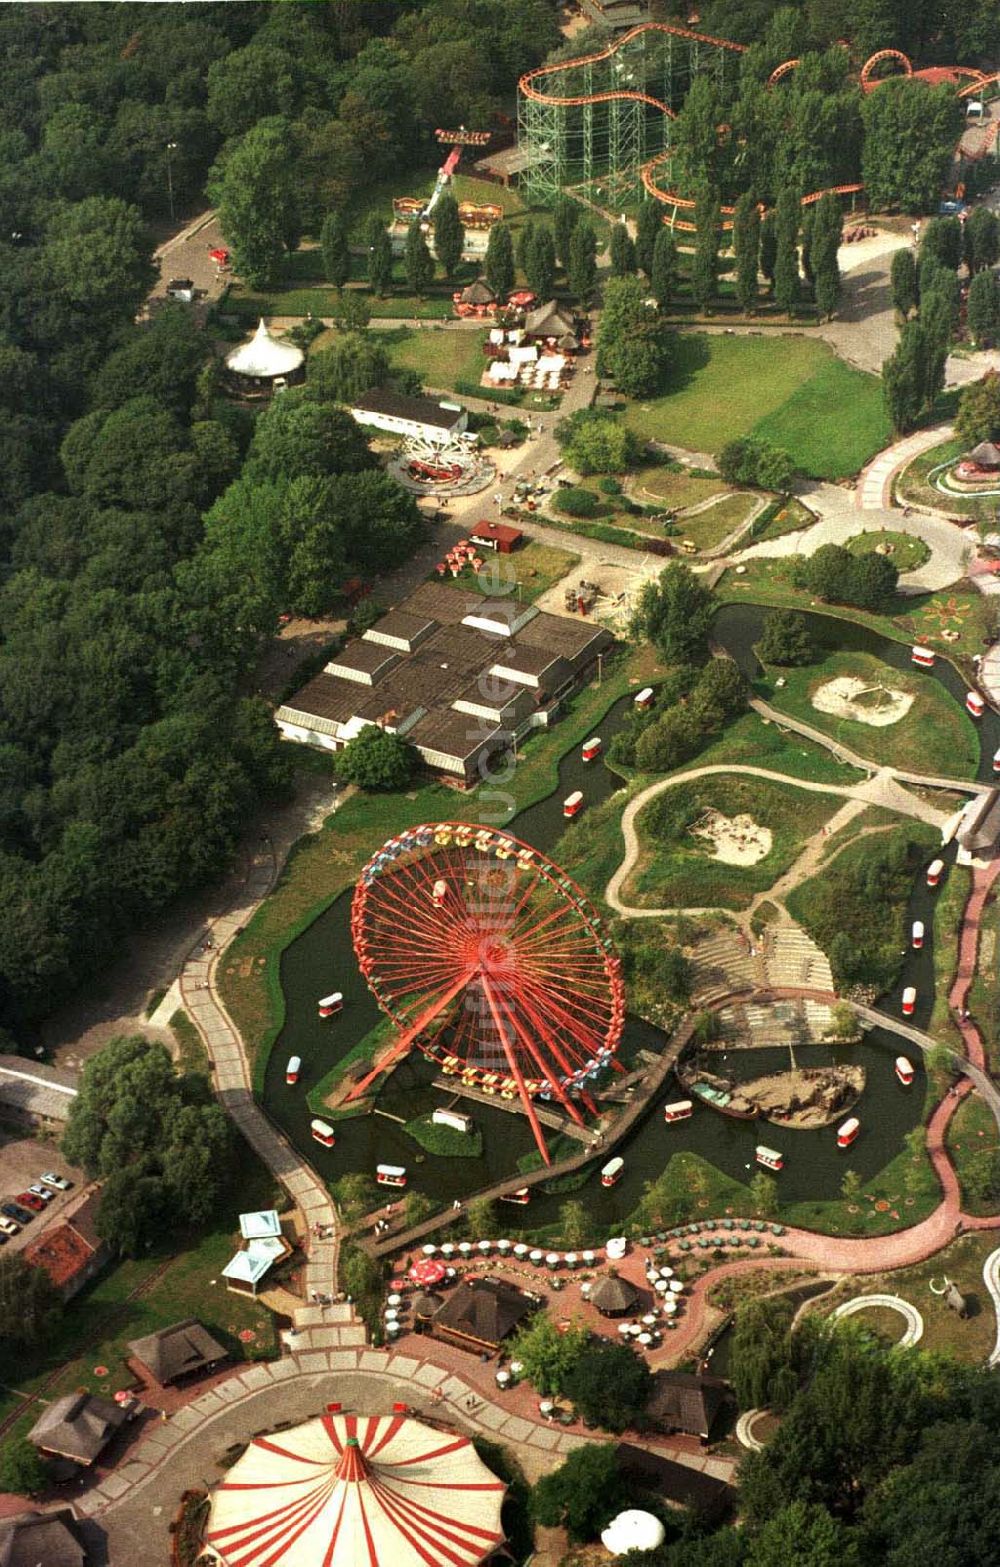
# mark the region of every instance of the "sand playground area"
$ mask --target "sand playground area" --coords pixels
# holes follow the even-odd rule
[[[772,834],[770,830],[758,824],[747,814],[740,814],[731,818],[713,809],[705,811],[690,828],[691,835],[707,841],[712,846],[712,858],[723,863],[738,866],[753,866],[767,856],[772,846]]]
[[[855,676],[841,676],[828,681],[811,694],[811,702],[814,708],[821,712],[876,727],[887,727],[899,722],[909,711],[915,699],[913,694],[882,685],[872,685]]]

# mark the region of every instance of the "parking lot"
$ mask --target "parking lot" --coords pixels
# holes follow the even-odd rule
[[[57,1191],[43,1213],[36,1213],[31,1223],[25,1225],[17,1236],[7,1238],[6,1255],[34,1238],[60,1214],[70,1200],[78,1196],[87,1179],[82,1171],[68,1165],[52,1141],[27,1138],[7,1129],[0,1129],[0,1201],[13,1200],[37,1181],[43,1171],[53,1171],[74,1182],[70,1192]]]

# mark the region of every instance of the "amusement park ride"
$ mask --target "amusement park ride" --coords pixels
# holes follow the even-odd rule
[[[696,74],[711,73],[720,87],[734,83],[747,46],[671,24],[650,22],[634,27],[600,50],[526,72],[519,81],[518,146],[526,158],[522,184],[529,203],[551,203],[567,190],[600,181],[607,206],[622,204],[642,187],[666,208],[665,221],[676,230],[695,232],[691,218],[696,202],[670,185],[670,127]],[[952,84],[962,100],[1000,91],[1000,75],[987,75],[968,66],[946,66],[915,70],[908,56],[890,48],[872,55],[861,68],[859,85],[870,93],[884,80],[883,67],[935,84]],[[775,68],[766,85],[772,91],[801,63],[792,58]],[[830,187],[834,194],[855,196],[864,189],[860,183]],[[803,197],[803,206],[816,202],[827,192],[819,189]],[[732,227],[732,207],[722,206],[723,229]]]
[[[440,143],[451,146],[451,150],[439,170],[433,193],[429,199],[406,197],[393,198],[393,215],[398,221],[408,224],[418,221],[424,224],[431,219],[436,205],[457,171],[463,146],[483,147],[490,143],[492,132],[468,130],[463,126],[454,132],[438,128],[435,134]],[[464,229],[487,229],[503,217],[503,209],[501,205],[463,202],[459,204],[459,217]]]
[[[625,1004],[620,962],[594,908],[573,881],[541,853],[507,834],[457,822],[418,826],[386,842],[361,873],[354,895],[350,928],[359,965],[381,1008],[395,1021],[399,1034],[387,1053],[350,1092],[354,1101],[415,1045],[459,1086],[522,1105],[545,1165],[551,1161],[534,1101],[549,1101],[582,1126],[584,1111],[596,1114],[590,1088],[607,1069],[621,1069],[615,1059],[624,1026]]]

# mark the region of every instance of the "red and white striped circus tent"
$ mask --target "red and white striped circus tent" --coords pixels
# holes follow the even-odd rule
[[[215,1491],[204,1545],[227,1567],[439,1567],[473,1567],[487,1559],[504,1540],[499,1518],[506,1488],[480,1459],[467,1438],[435,1430],[402,1413],[383,1416],[328,1414],[272,1436],[255,1438]]]

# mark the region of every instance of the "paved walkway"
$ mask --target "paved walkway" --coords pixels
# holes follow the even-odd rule
[[[856,506],[865,511],[875,510],[888,511],[892,508],[892,482],[896,474],[913,459],[934,446],[951,438],[954,433],[952,424],[944,424],[915,432],[880,452],[862,472],[855,492]],[[901,513],[894,511],[892,515],[902,521]]]
[[[162,1426],[153,1426],[129,1460],[73,1502],[79,1515],[98,1520],[107,1533],[111,1563],[167,1559],[168,1529],[180,1492],[192,1485],[214,1486],[219,1480],[218,1461],[230,1448],[283,1421],[294,1423],[318,1414],[330,1399],[367,1413],[389,1412],[395,1402],[404,1402],[413,1412],[447,1429],[502,1442],[516,1451],[531,1481],[564,1455],[603,1435],[586,1433],[579,1423],[569,1430],[542,1421],[537,1414],[537,1397],[524,1384],[510,1395],[498,1394],[493,1379],[494,1367],[481,1368],[476,1358],[456,1352],[460,1369],[426,1351],[427,1340],[416,1340],[411,1352],[371,1350],[311,1350],[248,1368],[196,1399]],[[693,1439],[654,1442],[641,1435],[635,1440],[693,1469],[730,1482],[736,1467],[734,1459],[705,1454]],[[515,1405],[532,1403],[534,1417],[517,1412]]]
[[[994,1347],[986,1364],[991,1368],[1000,1364],[1000,1247],[989,1254],[984,1263],[983,1270],[983,1279],[991,1297],[996,1318],[996,1339]]]
[[[843,544],[859,534],[876,532],[878,527],[920,539],[930,551],[929,558],[920,566],[900,574],[900,587],[903,592],[920,593],[935,591],[950,586],[966,575],[974,547],[968,535],[950,521],[922,512],[906,515],[899,509],[889,509],[889,503],[865,508],[871,514],[860,520],[850,492],[831,485],[814,485],[800,492],[802,500],[820,514],[820,520],[798,531],[749,545],[732,557],[739,562],[764,558],[809,557],[826,544]],[[863,492],[860,484],[854,498]]]
[[[305,1283],[306,1302],[313,1302],[317,1296],[332,1298],[336,1291],[339,1232],[337,1214],[325,1184],[280,1135],[254,1100],[250,1071],[242,1039],[223,1004],[216,985],[216,968],[227,946],[244,927],[273,886],[278,872],[278,859],[269,843],[259,846],[239,901],[211,925],[210,944],[200,943],[181,970],[180,989],[183,1002],[204,1043],[212,1065],[216,1096],[252,1148],[277,1177],[301,1212],[308,1249]],[[318,1306],[311,1305],[296,1313],[296,1321],[313,1322]],[[321,1240],[316,1236],[317,1227],[330,1231],[331,1239]]]
[[[902,1316],[906,1325],[905,1330],[896,1347],[911,1347],[920,1341],[924,1331],[924,1322],[921,1313],[907,1301],[896,1295],[876,1294],[858,1296],[836,1307],[831,1316],[835,1320],[854,1315],[861,1311],[875,1307],[880,1307],[895,1311]]]

